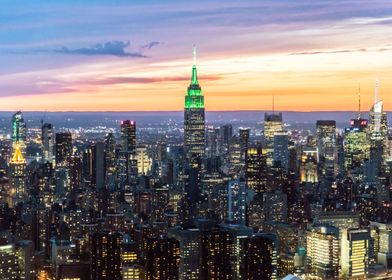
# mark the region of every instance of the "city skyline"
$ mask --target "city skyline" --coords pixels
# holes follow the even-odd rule
[[[129,111],[179,111],[184,109],[183,94],[188,84],[192,62],[192,45],[197,45],[199,78],[203,85],[207,111],[242,110],[271,110],[274,95],[276,111],[357,111],[358,84],[360,83],[362,110],[367,111],[373,104],[375,79],[379,79],[379,97],[383,100],[385,111],[392,110],[392,98],[387,94],[392,88],[391,71],[388,66],[392,61],[389,28],[392,16],[392,5],[385,1],[364,2],[360,5],[353,5],[357,1],[342,1],[337,5],[330,2],[250,1],[215,3],[186,4],[180,1],[166,3],[134,1],[130,4],[119,0],[114,6],[98,0],[94,6],[84,0],[70,5],[64,2],[46,3],[31,2],[20,4],[5,0],[4,9],[1,13],[0,46],[0,89],[1,111]]]

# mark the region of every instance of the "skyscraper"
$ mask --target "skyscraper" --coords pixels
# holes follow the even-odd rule
[[[266,156],[265,149],[264,151],[260,145],[255,147],[249,147],[247,150],[245,166],[245,175],[247,188],[252,190],[258,193],[262,193],[265,191],[267,182],[266,181],[266,168],[267,170],[266,161]]]
[[[123,238],[122,234],[115,232],[111,232],[105,230],[94,234],[91,239],[91,280],[122,280],[122,252]]]
[[[25,155],[26,143],[27,130],[25,121],[24,120],[23,115],[21,111],[17,111],[12,117],[12,148],[15,149],[17,144],[19,145],[19,149],[20,149],[23,155]]]
[[[275,165],[279,166],[282,168],[287,171],[289,167],[289,157],[288,136],[287,132],[279,132],[275,133],[274,138],[273,159],[274,166]]]
[[[179,264],[180,258],[179,241],[173,238],[161,237],[159,238],[149,238],[147,243],[146,266],[146,280],[175,280],[179,279]]]
[[[336,128],[336,121],[330,120],[317,120],[316,125],[316,138],[318,151],[321,164],[322,175],[326,177],[332,178],[336,174],[337,168],[337,151]]]
[[[92,176],[91,180],[92,186],[96,188],[97,190],[101,190],[105,188],[105,173],[106,175],[105,168],[105,146],[103,142],[99,142],[92,145]]]
[[[184,173],[186,177],[185,184],[186,201],[188,205],[189,217],[194,216],[195,203],[199,200],[201,189],[201,176],[202,162],[205,152],[205,121],[204,98],[197,76],[196,61],[196,50],[195,47],[193,52],[194,60],[192,70],[192,78],[185,97],[184,120],[184,139],[185,159],[186,161]]]
[[[42,152],[42,156],[43,162],[47,162],[52,163],[54,159],[53,156],[54,143],[53,130],[52,124],[48,123],[44,123],[41,128],[41,132]]]
[[[55,138],[56,136],[56,145],[55,143],[56,151],[56,165],[61,166],[67,166],[69,163],[70,158],[72,155],[72,136],[70,132],[58,132],[60,133],[56,133]]]
[[[341,246],[341,274],[348,277],[356,278],[361,279],[365,278],[369,272],[370,259],[372,255],[373,241],[368,230],[364,229],[342,229]]]
[[[339,230],[334,227],[314,227],[307,232],[307,239],[306,243],[307,251],[307,263],[310,272],[314,275],[322,278],[323,279],[335,279],[338,277],[339,267]]]
[[[262,280],[277,279],[277,239],[275,235],[270,233],[259,233],[253,236],[245,238],[243,242],[243,251],[244,253],[241,268],[241,274],[243,279],[252,280]]]
[[[192,69],[192,75],[191,82],[188,88],[185,98],[184,121],[184,144],[186,157],[190,164],[194,164],[202,158],[205,152],[205,120],[204,97],[202,94],[202,91],[198,81],[196,65],[196,50],[194,47],[194,63]]]
[[[234,272],[233,264],[235,259],[235,239],[233,233],[223,228],[213,228],[202,232],[201,243],[202,248],[201,261],[201,279],[212,279],[216,280],[225,279],[232,279]]]
[[[267,163],[268,165],[272,165],[273,161],[274,141],[274,134],[283,130],[282,115],[282,113],[278,113],[272,112],[274,113],[265,113],[264,120],[264,139],[265,145],[267,152]]]
[[[11,171],[11,174],[10,179],[11,185],[14,189],[15,197],[19,198],[23,198],[25,196],[26,192],[26,161],[19,147],[19,146],[18,142],[15,146],[13,155],[9,163]]]
[[[122,147],[119,159],[119,174],[121,174],[122,179],[120,180],[124,183],[129,183],[134,184],[136,180],[137,174],[137,157],[136,126],[136,122],[132,120],[123,120],[120,125],[121,129],[121,133]]]
[[[228,221],[234,222],[238,224],[245,225],[246,221],[246,186],[244,182],[239,179],[229,181],[228,186]]]
[[[121,133],[122,147],[122,151],[131,153],[135,153],[136,151],[136,122],[131,120],[125,120],[121,122]]]

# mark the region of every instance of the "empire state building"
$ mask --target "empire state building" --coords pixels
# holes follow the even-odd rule
[[[186,157],[191,166],[195,167],[200,164],[201,160],[204,155],[205,149],[205,120],[204,97],[197,78],[196,59],[196,50],[194,47],[193,54],[193,62],[191,82],[187,90],[187,93],[185,97],[184,120],[184,142]]]

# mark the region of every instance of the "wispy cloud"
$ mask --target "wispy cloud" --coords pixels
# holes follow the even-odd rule
[[[149,43],[142,46],[141,48],[144,49],[150,49],[160,44],[161,43],[157,41],[153,41]]]
[[[365,52],[368,50],[365,48],[361,48],[357,49],[347,49],[335,50],[317,51],[311,51],[297,52],[291,53],[288,55],[308,55],[327,54],[333,54],[342,53],[361,52]]]
[[[52,50],[51,52],[63,54],[76,55],[98,56],[105,55],[121,57],[144,57],[146,56],[139,52],[128,52],[127,49],[130,45],[130,41],[110,41],[102,44],[99,43],[92,47],[79,48],[73,49],[64,46],[59,49]]]

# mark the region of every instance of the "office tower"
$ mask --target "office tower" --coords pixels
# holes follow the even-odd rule
[[[19,279],[18,266],[18,260],[15,247],[14,244],[8,244],[6,245],[0,245],[0,275],[1,279],[14,280],[15,280]]]
[[[341,276],[352,278],[366,278],[369,272],[370,259],[372,258],[373,250],[373,242],[369,231],[365,229],[342,229],[341,240]]]
[[[323,227],[314,227],[308,230],[306,235],[307,263],[308,269],[311,274],[315,276],[319,277],[323,279],[337,279],[339,272],[339,229],[333,227],[329,227],[325,226]]]
[[[72,136],[70,132],[59,132],[55,134],[56,141],[55,145],[55,149],[56,155],[55,153],[56,165],[59,166],[68,166],[70,158],[71,158],[72,154]]]
[[[382,265],[388,270],[392,268],[392,224],[388,223],[388,224],[385,223],[371,222],[370,227],[370,234],[374,241],[374,257],[378,264]]]
[[[280,132],[275,132],[274,137],[273,142],[274,140],[273,149],[273,163],[275,166],[279,166],[283,168],[284,170],[288,171],[289,165],[289,149],[288,144],[289,144],[287,131],[286,133],[282,131]]]
[[[369,117],[369,128],[370,138],[379,138],[383,140],[383,145],[387,146],[388,134],[388,126],[387,113],[383,111],[383,102],[382,100],[378,100],[378,81],[376,81],[375,93],[375,97],[374,104],[370,110]]]
[[[122,151],[133,153],[137,152],[136,151],[136,123],[135,121],[127,120],[123,120],[120,125],[121,129]]]
[[[83,185],[82,181],[83,175],[83,168],[82,161],[80,157],[76,155],[72,155],[70,159],[69,170],[69,177],[70,191],[72,192],[80,190]]]
[[[270,167],[272,165],[273,161],[274,141],[274,137],[275,133],[280,132],[283,130],[282,118],[282,113],[278,113],[272,112],[274,113],[265,113],[264,120],[264,141],[267,152],[267,163]]]
[[[275,221],[285,223],[289,222],[288,221],[288,210],[287,195],[278,189],[277,191],[273,192],[264,193],[263,196],[263,204],[265,219],[267,221]]]
[[[204,98],[197,76],[196,61],[196,50],[194,47],[194,62],[192,70],[192,78],[185,97],[184,120],[184,140],[185,158],[186,162],[184,171],[185,179],[185,184],[184,188],[186,197],[187,207],[185,211],[190,213],[186,216],[190,218],[196,215],[195,210],[195,204],[200,200],[201,186],[201,179],[202,161],[205,151],[205,121]]]
[[[137,156],[138,174],[141,175],[146,175],[151,171],[152,165],[152,160],[150,156],[148,155],[147,148],[144,146],[140,146],[138,147],[137,148]]]
[[[145,278],[145,269],[140,265],[140,261],[141,261],[139,256],[137,244],[134,242],[128,241],[123,244],[122,265],[122,279],[125,280],[144,280]]]
[[[241,147],[240,140],[238,136],[233,136],[230,143],[228,158],[229,158],[228,164],[229,167],[228,174],[238,177],[238,174],[241,172],[242,168],[245,164],[245,162],[241,160]]]
[[[241,268],[242,258],[245,253],[244,250],[243,241],[248,237],[252,236],[254,230],[250,227],[236,223],[228,222],[218,226],[222,229],[228,231],[233,238],[234,255],[232,259],[227,258],[227,263],[229,266],[229,260],[233,271],[233,279],[239,280],[242,279],[246,279],[241,274]]]
[[[246,157],[246,153],[249,146],[250,134],[250,129],[248,128],[239,128],[239,138],[241,150],[241,161],[244,162],[245,162]]]
[[[106,175],[105,168],[105,145],[103,142],[99,142],[92,145],[92,181],[91,179],[92,186],[98,190],[101,190],[105,188],[105,173]]]
[[[158,238],[149,238],[147,242],[146,261],[146,280],[174,280],[179,279],[179,268],[180,254],[179,243],[175,238],[162,237]]]
[[[206,154],[207,158],[212,158],[216,157],[219,153],[219,129],[212,126],[207,126],[206,133]]]
[[[192,165],[196,163],[204,156],[205,148],[205,120],[204,99],[201,88],[199,84],[197,76],[196,61],[196,50],[194,47],[194,63],[192,69],[192,75],[191,82],[188,88],[185,98],[184,121],[184,145],[186,157],[189,162]]]
[[[321,166],[322,176],[327,178],[332,179],[337,172],[337,151],[336,126],[336,122],[332,120],[317,120],[316,125],[316,138],[319,155]]]
[[[255,147],[249,147],[247,151],[245,166],[245,175],[247,188],[252,190],[258,193],[263,193],[266,189],[266,168],[267,170],[266,161],[266,154],[260,145]]]
[[[229,230],[222,228],[212,228],[207,230],[203,230],[201,238],[201,279],[232,279],[234,272],[233,263],[235,259],[235,240],[233,234]]]
[[[34,246],[32,241],[30,240],[22,240],[17,243],[16,253],[18,260],[19,279],[23,279],[28,280],[33,279],[33,277],[34,273],[35,273],[33,264],[34,258]]]
[[[42,158],[43,162],[47,162],[52,163],[54,159],[53,153],[54,151],[54,144],[53,129],[52,124],[48,123],[44,123],[41,128],[41,132],[42,152]]]
[[[233,135],[233,129],[231,124],[226,124],[220,127],[220,139],[219,143],[220,151],[221,155],[225,155],[229,153],[230,146]]]
[[[169,230],[169,236],[179,241],[180,254],[179,273],[179,279],[200,280],[201,251],[201,233],[199,229],[195,228],[188,228],[174,227]]]
[[[126,120],[121,122],[121,133],[122,147],[121,152],[119,158],[119,174],[123,174],[124,179],[120,179],[125,183],[135,184],[137,176],[137,167],[136,150],[137,146],[136,141],[136,121]]]
[[[318,164],[319,160],[318,155],[318,151],[316,147],[303,147],[302,154],[300,160],[300,182],[305,183],[314,183],[318,182]]]
[[[122,280],[122,261],[123,239],[123,235],[117,232],[103,230],[96,233],[91,236],[91,280]]]
[[[245,238],[243,241],[243,251],[244,253],[241,266],[241,275],[243,279],[252,280],[262,280],[277,279],[277,240],[275,235],[270,233],[259,233],[249,237]]]
[[[10,168],[11,170],[10,183],[14,190],[14,194],[16,198],[24,198],[27,193],[26,186],[27,173],[26,172],[26,161],[21,151],[18,143],[14,146],[14,150],[13,155],[9,163]]]
[[[354,171],[359,172],[356,170],[360,169],[364,161],[369,158],[369,149],[370,151],[369,142],[367,137],[368,131],[368,120],[359,118],[357,119],[351,119],[350,126],[345,128],[344,135],[344,166],[347,171]]]
[[[108,133],[105,138],[105,166],[106,171],[105,178],[107,187],[112,191],[115,187],[116,164],[116,141],[115,137],[112,133]]]
[[[25,155],[26,145],[27,129],[26,124],[24,120],[23,115],[21,111],[19,111],[12,115],[12,136],[11,134],[12,140],[12,145],[13,151],[18,143],[19,147],[24,157]]]
[[[242,225],[245,225],[246,221],[246,186],[245,182],[238,179],[229,181],[228,186],[228,220],[231,222]]]

